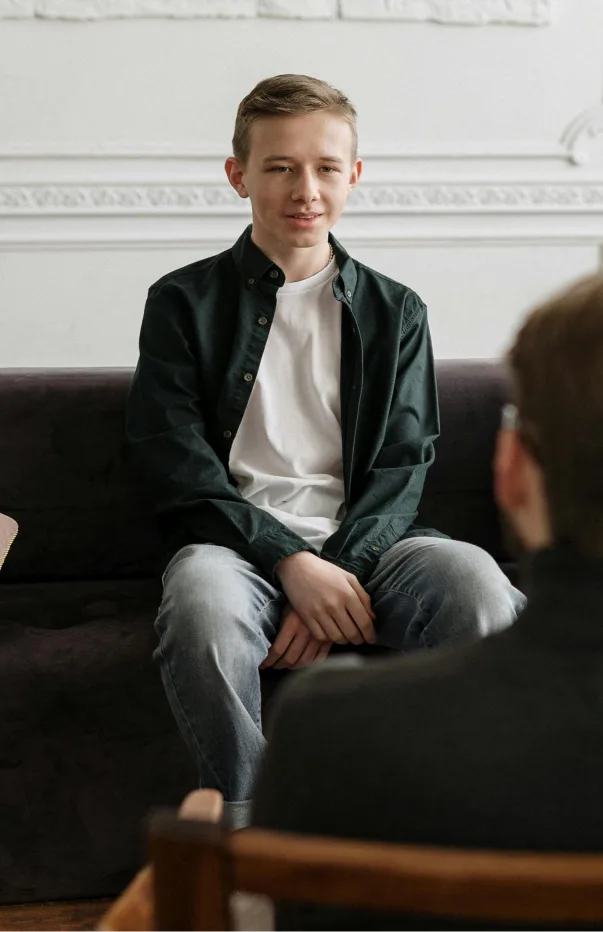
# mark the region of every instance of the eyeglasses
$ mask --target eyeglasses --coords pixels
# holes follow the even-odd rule
[[[520,418],[518,410],[516,405],[510,403],[504,405],[501,410],[501,429],[515,431],[518,437],[524,445],[538,462],[542,462],[538,433],[530,423]]]
[[[518,425],[518,410],[515,404],[507,403],[501,408],[501,429],[516,430]]]

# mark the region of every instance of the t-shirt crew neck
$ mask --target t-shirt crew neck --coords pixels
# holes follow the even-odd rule
[[[242,496],[275,517],[320,551],[326,539],[338,528],[344,509],[340,392],[341,332],[341,304],[333,295],[333,281],[338,272],[334,258],[325,268],[309,278],[298,282],[286,282],[278,290],[274,318],[248,404],[231,449],[229,468]]]
[[[323,269],[308,278],[294,282],[285,281],[278,291],[278,297],[302,293],[324,285],[328,281],[332,281],[337,271],[335,258],[333,258]]]

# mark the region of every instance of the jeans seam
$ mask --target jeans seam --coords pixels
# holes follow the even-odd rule
[[[423,606],[420,598],[413,591],[393,587],[382,591],[384,595],[391,593],[399,594],[411,597],[416,601],[420,611],[425,614],[429,614]],[[427,634],[428,622],[421,631],[420,637],[427,649],[433,649],[433,644]]]
[[[265,604],[258,613],[255,619],[254,623],[256,624],[267,609],[272,603],[277,603],[280,601],[280,597],[278,598],[269,598]],[[255,720],[255,725],[261,732],[262,728],[262,719],[261,698],[260,694],[260,698],[259,709],[258,714]]]
[[[180,697],[175,685],[171,671],[169,660],[163,651],[160,638],[160,642],[157,649],[164,661],[164,667],[169,677],[172,694],[176,701],[179,709],[191,736],[200,758],[204,763],[208,763],[214,775],[223,786],[226,786],[228,781],[223,778],[223,774],[220,767],[216,767],[215,762],[210,754],[203,750],[195,732],[191,725],[188,715],[181,703]]]
[[[228,782],[221,766],[217,766],[215,759],[207,750],[203,748],[190,722],[188,715],[183,706],[172,675],[169,659],[162,649],[162,639],[168,628],[164,627],[159,640],[158,650],[164,662],[164,667],[169,677],[172,693],[178,705],[180,712],[192,738],[200,759],[209,765],[214,774],[222,785],[226,786]],[[268,598],[255,617],[254,624],[256,624],[271,604],[278,602],[280,598]],[[262,722],[261,713],[261,701],[258,713],[253,720],[256,727],[261,731]]]
[[[399,594],[408,596],[414,599],[417,603],[421,611],[427,613],[427,611],[424,607],[420,596],[415,592],[409,589],[405,589],[394,587],[391,588],[380,590],[379,595],[385,595],[391,593]]]

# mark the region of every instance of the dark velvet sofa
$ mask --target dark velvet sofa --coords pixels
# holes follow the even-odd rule
[[[155,642],[153,623],[160,592],[157,572],[163,551],[149,502],[125,465],[123,451],[124,406],[132,373],[128,370],[4,370],[0,370],[0,510],[18,520],[20,531],[0,575],[0,903],[106,896],[120,892],[144,857],[140,825],[151,806],[176,805],[197,782],[193,767],[175,728],[151,657]],[[454,536],[484,546],[502,564],[507,560],[492,494],[491,460],[501,404],[506,400],[506,382],[501,365],[478,361],[438,362],[442,433],[423,499],[420,520]]]

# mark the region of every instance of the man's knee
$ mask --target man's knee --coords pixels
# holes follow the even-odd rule
[[[392,550],[391,558],[395,561],[394,575],[399,576],[405,590],[415,595],[421,607],[435,622],[430,628],[433,643],[483,636],[511,625],[525,605],[525,597],[512,586],[492,556],[481,548],[465,542],[436,538],[418,538],[403,541]]]
[[[158,621],[159,626],[166,628],[189,629],[204,640],[211,640],[229,627],[227,618],[239,615],[244,611],[249,594],[241,571],[244,563],[241,557],[233,551],[214,545],[188,545],[178,552],[167,567],[163,577],[164,591]]]
[[[206,663],[221,670],[228,677],[234,676],[237,668],[243,669],[246,664],[258,665],[264,658],[275,635],[282,605],[282,596],[254,567],[233,551],[216,545],[190,545],[178,553],[168,566],[164,575],[164,592],[155,627],[161,639],[161,650],[165,653],[175,652],[182,657],[187,656],[196,663]]]
[[[433,556],[432,568],[435,576],[442,580],[441,591],[444,605],[466,606],[467,617],[472,618],[476,626],[476,634],[485,635],[511,625],[525,605],[525,597],[513,587],[492,556],[482,548],[466,542],[447,540],[438,541]]]
[[[487,551],[475,545],[462,541],[442,539],[434,539],[429,542],[433,545],[430,554],[431,570],[446,582],[451,591],[456,589],[463,591],[477,587],[492,586],[501,586],[506,589],[507,580],[494,559]]]

